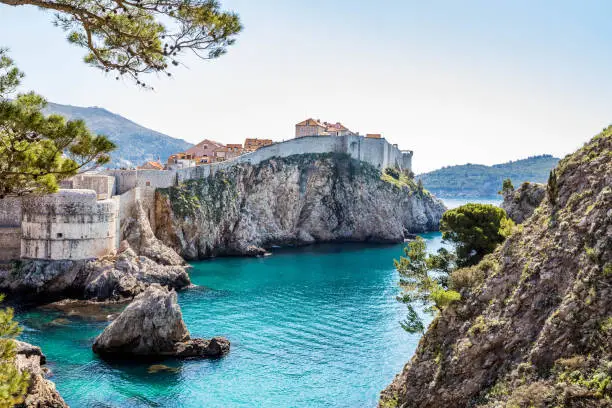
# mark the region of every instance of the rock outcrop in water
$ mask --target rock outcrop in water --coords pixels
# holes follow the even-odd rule
[[[438,229],[440,219],[445,208],[442,202],[417,187],[414,182],[402,184],[382,181],[380,172],[370,165],[340,154],[306,154],[268,160],[257,165],[239,164],[205,179],[190,180],[177,187],[156,190],[156,236],[188,260],[220,255],[244,255],[249,253],[248,247],[263,247],[339,241],[401,242],[408,232],[424,232]]]
[[[556,185],[526,222],[518,227],[504,244],[475,267],[455,272],[452,279],[463,298],[445,309],[430,325],[413,358],[381,396],[380,407],[612,407],[612,264],[612,126],[577,152],[561,161],[557,170]]]
[[[229,352],[230,344],[227,339],[219,337],[208,340],[196,338],[192,339],[183,321],[181,310],[177,302],[177,296],[175,292],[156,284],[150,286],[133,301],[96,339],[93,345],[93,351],[106,357],[123,356],[157,357],[164,356],[184,358],[191,357],[219,357]]]
[[[540,204],[544,198],[546,193],[546,186],[543,184],[525,182],[516,190],[512,189],[503,191],[503,202],[501,206],[512,220],[518,224],[522,223],[529,218]]]
[[[46,359],[40,348],[20,341],[15,341],[16,345],[16,351],[15,366],[22,372],[26,372],[30,373],[30,383],[25,400],[20,406],[26,408],[67,408],[68,406],[57,391],[54,384],[45,377],[49,374],[49,370],[45,367]]]
[[[68,298],[100,301],[132,298],[155,282],[171,288],[180,289],[191,285],[186,265],[177,254],[162,261],[163,253],[159,251],[157,258],[160,264],[145,256],[140,256],[124,241],[116,254],[93,260],[76,261],[34,260],[22,260],[10,267],[0,271],[0,292],[12,294],[37,303],[44,303],[55,300]],[[180,264],[176,264],[177,258]]]

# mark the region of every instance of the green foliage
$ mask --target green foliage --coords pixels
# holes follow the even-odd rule
[[[540,183],[545,183],[550,170],[556,166],[559,160],[549,155],[542,155],[516,161],[490,166],[471,164],[447,167],[419,175],[427,189],[437,196],[442,197],[455,197],[459,196],[470,197],[492,197],[496,196],[505,179],[511,179],[520,184],[526,181]]]
[[[457,265],[461,267],[475,265],[487,254],[491,252],[511,234],[514,224],[507,216],[503,209],[489,204],[478,204],[470,203],[444,213],[441,222],[440,229],[443,235],[443,239],[454,244],[456,248],[457,258]]]
[[[556,170],[552,169],[550,173],[547,184],[547,193],[548,199],[550,203],[553,207],[556,205],[558,196],[558,184]]]
[[[384,173],[392,177],[393,179],[398,180],[400,179],[400,170],[396,168],[392,167],[387,167],[386,169],[385,167]]]
[[[451,303],[460,299],[460,293],[448,288],[449,275],[455,267],[455,261],[454,254],[446,250],[439,251],[437,255],[427,255],[425,242],[421,237],[417,237],[414,241],[410,242],[404,250],[406,256],[394,261],[395,266],[401,276],[399,284],[402,289],[402,294],[396,299],[407,305],[408,312],[405,320],[400,323],[405,330],[412,333],[424,331],[423,322],[414,308],[415,303],[425,307],[425,312],[432,314],[441,311]]]
[[[509,191],[513,191],[514,189],[514,187],[510,178],[507,178],[503,180],[502,187],[502,192]]]
[[[8,57],[6,49],[0,48],[0,99],[14,92],[17,88],[24,75],[18,68],[14,66],[13,60]]]
[[[415,173],[408,169],[403,169],[401,173],[409,179],[413,180],[415,177]]]
[[[86,171],[109,161],[109,153],[116,146],[104,136],[91,134],[82,121],[67,121],[62,117],[57,115],[45,116],[41,111],[46,105],[45,99],[33,93],[20,94],[13,100],[8,100],[9,92],[13,92],[19,84],[20,75],[15,76],[13,62],[3,52],[2,57],[3,74],[0,74],[0,81],[3,85],[4,94],[0,94],[0,198],[10,195],[20,195],[49,193],[57,191],[60,180],[70,177],[81,171]]]
[[[29,375],[27,372],[21,373],[14,364],[16,354],[15,343],[13,339],[22,331],[13,318],[14,314],[10,307],[0,311],[0,408],[11,407],[22,402],[27,391],[29,383]],[[0,303],[5,297],[0,295]]]
[[[380,178],[384,181],[397,187],[401,189],[405,187],[413,191],[418,191],[417,185],[414,180],[409,177],[404,173],[398,173],[399,178],[396,179],[390,175],[385,172],[383,172]]]
[[[105,71],[116,73],[117,79],[124,74],[130,77],[139,85],[146,87],[145,83],[140,79],[139,74],[156,72],[170,75],[168,67],[179,65],[179,59],[186,53],[193,54],[204,59],[216,58],[225,53],[227,48],[235,42],[234,36],[243,29],[236,13],[222,11],[217,0],[147,0],[143,1],[107,0],[52,0],[48,1],[30,0],[0,0],[0,3],[16,6],[23,5],[32,5],[55,12],[55,24],[68,32],[68,42],[89,50],[84,59],[87,64]]]

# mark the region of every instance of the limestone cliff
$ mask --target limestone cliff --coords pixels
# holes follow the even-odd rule
[[[525,182],[516,190],[513,189],[503,190],[503,202],[501,206],[515,223],[522,223],[530,217],[543,200],[546,193],[546,187],[544,184]]]
[[[557,191],[547,195],[531,217],[515,231],[495,253],[488,256],[477,266],[455,272],[450,280],[463,298],[447,308],[430,325],[411,361],[382,394],[380,407],[612,407],[612,234],[612,126],[577,152],[561,161],[557,169]]]
[[[208,178],[188,181],[177,187],[156,190],[156,236],[188,260],[219,255],[242,255],[250,253],[253,247],[336,241],[398,242],[402,240],[407,232],[419,232],[437,230],[440,218],[445,209],[443,203],[424,191],[419,191],[412,180],[401,180],[382,181],[380,172],[370,165],[340,154],[305,154],[267,160],[256,165],[240,164],[219,172]]]
[[[46,358],[39,347],[35,346],[19,341],[15,341],[16,345],[16,349],[15,364],[19,371],[29,373],[30,377],[28,389],[23,403],[18,405],[19,408],[40,408],[44,407],[53,408],[67,408],[68,406],[64,401],[56,389],[54,383],[46,378],[51,373],[46,366]]]

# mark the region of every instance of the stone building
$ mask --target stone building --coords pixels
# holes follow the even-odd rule
[[[206,156],[209,157],[214,157],[215,150],[225,146],[221,143],[217,142],[207,139],[204,140],[184,152],[184,154],[189,155],[193,158]]]
[[[155,170],[163,170],[164,166],[158,161],[147,161],[147,162],[143,164],[144,165],[138,167],[138,169]]]
[[[53,194],[20,198],[7,198],[0,201],[0,245],[0,261],[28,258],[55,260],[76,260],[91,259],[108,254],[117,247],[119,237],[118,200],[113,196],[115,178],[99,174],[82,174],[60,183],[64,188]]]
[[[216,172],[241,163],[257,164],[277,157],[286,157],[298,154],[339,153],[370,164],[381,171],[388,166],[411,170],[412,151],[401,150],[381,137],[365,137],[354,134],[334,137],[307,136],[276,143],[268,139],[246,139],[244,154],[219,162],[195,166],[196,158],[184,153],[174,156],[177,166],[181,160],[190,165],[162,170],[137,169],[133,170],[109,170],[101,174],[82,174],[62,182],[58,193],[40,197],[14,198],[10,197],[0,200],[0,262],[23,258],[36,258],[58,260],[68,259],[72,260],[89,259],[101,256],[117,248],[121,239],[121,226],[131,219],[136,203],[140,203],[154,231],[156,231],[155,208],[155,189],[175,186],[187,180],[209,177]]]
[[[339,122],[334,123],[322,122],[319,119],[315,120],[310,118],[295,125],[295,138],[310,136],[342,136],[355,134]]]
[[[244,152],[252,152],[258,150],[259,148],[273,144],[273,141],[270,139],[268,139],[246,138],[245,140],[244,147]]]

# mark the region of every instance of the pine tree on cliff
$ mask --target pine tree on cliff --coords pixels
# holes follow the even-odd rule
[[[153,73],[161,73],[170,76],[169,68],[180,65],[180,58],[187,53],[192,53],[203,59],[219,58],[234,41],[234,37],[243,29],[236,13],[221,10],[218,1],[212,0],[0,0],[1,3],[13,6],[32,5],[55,13],[55,24],[67,32],[69,42],[86,49],[87,53],[84,59],[87,64],[112,74],[117,78],[126,77],[143,87],[148,87],[142,80],[142,74]]]
[[[8,98],[16,91],[23,75],[15,66],[4,50],[0,49],[0,199],[9,196],[19,196],[36,193],[51,193],[57,190],[61,180],[96,166],[107,163],[110,159],[109,152],[115,148],[114,144],[104,136],[92,134],[86,127],[83,121],[66,121],[63,117],[56,115],[45,116],[41,111],[46,105],[44,98],[33,93],[19,94],[13,99]]]
[[[27,372],[20,373],[14,363],[16,354],[14,338],[22,331],[17,323],[13,320],[13,311],[10,307],[0,311],[0,408],[10,407],[22,403],[28,387],[29,375]],[[0,295],[0,303],[5,296]]]

